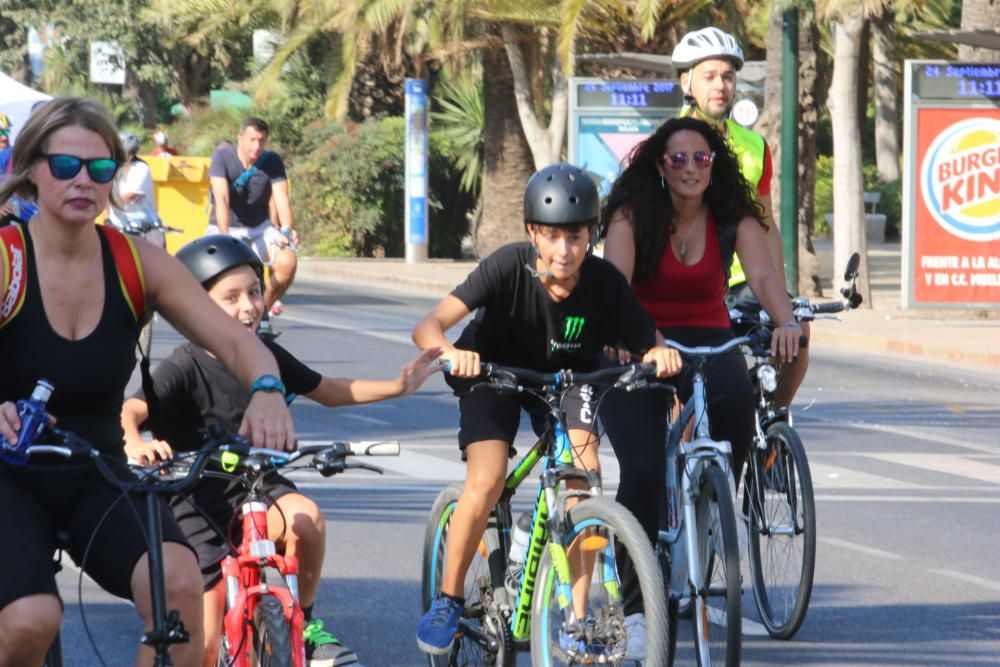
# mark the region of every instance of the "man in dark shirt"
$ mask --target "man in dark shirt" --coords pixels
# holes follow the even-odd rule
[[[280,298],[290,287],[297,268],[297,260],[294,250],[299,238],[294,230],[287,176],[282,158],[276,153],[265,150],[269,129],[267,123],[260,118],[248,117],[242,123],[235,146],[221,146],[213,152],[209,173],[213,201],[207,234],[224,233],[249,241],[262,261],[270,265],[269,279],[265,289],[265,301],[272,314],[281,314]],[[271,214],[272,198],[277,219],[273,220]]]

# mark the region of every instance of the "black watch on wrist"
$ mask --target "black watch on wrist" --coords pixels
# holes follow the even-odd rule
[[[285,386],[279,378],[270,374],[263,374],[256,379],[251,386],[250,391],[251,396],[258,391],[286,394],[286,390]]]

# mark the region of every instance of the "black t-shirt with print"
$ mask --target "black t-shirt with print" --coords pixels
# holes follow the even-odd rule
[[[188,343],[175,349],[169,357],[157,365],[152,374],[155,392],[159,400],[160,423],[148,425],[156,438],[167,441],[175,451],[191,451],[199,449],[203,445],[199,430],[216,423],[229,432],[237,432],[250,399],[250,392],[222,363],[194,344]],[[271,341],[264,341],[276,359],[283,382],[289,395],[309,394],[320,384],[322,376],[302,363],[282,347]],[[145,400],[141,390],[134,395]]]
[[[474,319],[463,331],[455,345],[459,348],[478,351],[484,361],[547,372],[569,369],[584,372],[598,368],[600,352],[605,345],[618,345],[635,352],[643,352],[655,344],[655,327],[636,299],[624,277],[611,263],[589,255],[581,266],[578,282],[568,297],[561,301],[553,300],[537,278],[530,273],[526,266],[534,267],[537,254],[530,243],[522,242],[504,246],[483,260],[452,293],[472,311],[477,311]]]

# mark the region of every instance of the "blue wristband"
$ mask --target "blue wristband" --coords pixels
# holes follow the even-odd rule
[[[270,374],[264,374],[256,379],[251,386],[250,391],[251,396],[258,391],[271,392],[285,394],[286,390],[285,386],[279,378]]]

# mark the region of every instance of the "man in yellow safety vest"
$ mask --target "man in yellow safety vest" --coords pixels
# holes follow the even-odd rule
[[[763,222],[767,225],[766,237],[779,278],[784,284],[785,276],[780,230],[772,214],[771,191],[772,159],[770,150],[763,136],[738,124],[729,117],[734,102],[737,73],[744,64],[743,51],[733,36],[715,27],[710,27],[685,34],[672,51],[672,65],[678,73],[686,104],[679,114],[693,116],[714,125],[727,139],[739,161],[743,175],[756,192],[758,200],[764,210]],[[808,347],[802,347],[796,361],[786,365],[780,374],[776,400],[777,407],[788,407],[805,375],[808,363]],[[729,288],[733,290],[745,287],[745,275],[736,256],[730,270]],[[808,323],[802,323],[803,333],[809,337]]]

